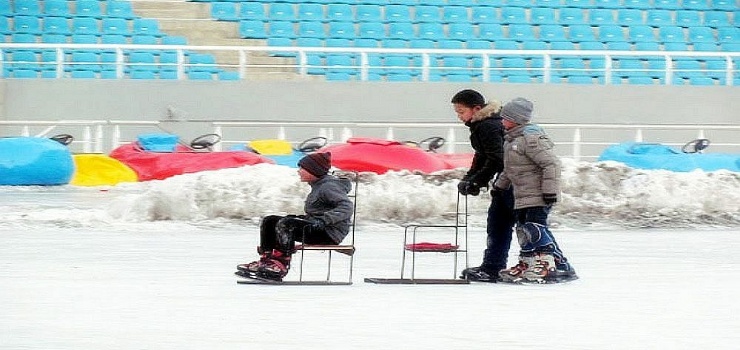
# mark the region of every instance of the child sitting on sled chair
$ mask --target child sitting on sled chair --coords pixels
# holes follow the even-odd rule
[[[331,167],[331,153],[310,153],[298,162],[298,173],[301,181],[309,184],[311,188],[304,205],[305,215],[290,215],[284,216],[272,215],[264,217],[260,224],[260,244],[257,249],[261,259],[245,264],[237,265],[237,274],[253,276],[280,281],[289,272],[291,256],[295,251],[295,242],[299,241],[305,244],[340,244],[349,232],[353,210],[353,204],[348,195],[352,185],[350,180],[337,177],[327,173]]]

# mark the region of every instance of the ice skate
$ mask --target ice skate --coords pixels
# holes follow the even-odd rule
[[[462,270],[460,278],[462,279],[466,279],[470,281],[487,282],[495,283],[499,280],[498,271],[493,271],[486,269],[482,267],[473,267]]]
[[[280,281],[286,276],[289,270],[291,257],[290,255],[277,250],[273,250],[272,255],[263,262],[260,262],[258,269],[257,276],[262,278]]]
[[[540,252],[535,255],[533,264],[521,274],[523,278],[530,282],[534,282],[543,283],[548,280],[554,280],[556,277],[556,270],[555,257],[550,253]]]
[[[535,262],[535,256],[528,256],[520,255],[518,264],[508,269],[502,270],[499,273],[499,277],[501,281],[506,282],[515,283],[519,282],[523,280],[523,273],[533,266]]]

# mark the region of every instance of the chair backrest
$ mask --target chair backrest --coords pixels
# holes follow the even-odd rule
[[[441,11],[440,7],[436,6],[424,5],[419,5],[414,8],[414,22],[439,22],[441,19]]]
[[[361,4],[356,6],[356,10],[355,17],[356,21],[363,22],[382,22],[382,10],[380,6],[376,4]]]
[[[298,21],[325,21],[324,8],[322,4],[314,3],[300,3],[298,8],[297,17]],[[246,3],[242,3],[242,7],[243,5]]]
[[[294,5],[290,3],[276,2],[270,2],[269,7],[268,16],[271,21],[296,21],[296,15],[293,6]]]

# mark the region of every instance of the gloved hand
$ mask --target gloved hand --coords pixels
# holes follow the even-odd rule
[[[500,188],[498,188],[494,186],[490,192],[491,197],[496,199],[502,196],[504,190]]]
[[[480,186],[479,186],[475,183],[468,180],[461,180],[458,184],[458,190],[460,194],[465,195],[469,195],[476,196],[480,194]]]
[[[310,227],[312,231],[321,231],[325,230],[325,223],[322,219],[314,217],[307,217],[306,220],[310,223]]]
[[[557,194],[550,193],[546,193],[542,195],[543,201],[544,201],[546,205],[551,205],[557,202]]]

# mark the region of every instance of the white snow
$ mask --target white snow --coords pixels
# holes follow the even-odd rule
[[[582,278],[564,285],[518,286],[491,284],[451,285],[378,285],[363,283],[363,277],[399,277],[404,223],[447,223],[455,206],[455,183],[463,171],[426,175],[395,173],[384,175],[361,174],[354,285],[329,287],[236,285],[233,266],[256,258],[259,217],[270,213],[299,213],[309,186],[300,183],[294,169],[263,165],[180,176],[165,180],[98,188],[56,187],[0,187],[0,349],[544,349],[736,349],[740,341],[736,292],[740,263],[734,256],[740,249],[740,174],[731,172],[685,173],[633,170],[614,163],[565,163],[563,173],[563,199],[551,217],[556,238]],[[485,213],[490,197],[470,198],[470,265],[479,264],[485,242]],[[444,254],[419,254],[416,277],[452,277],[451,257]],[[313,252],[305,261],[307,274],[322,274],[327,254]],[[336,278],[341,279],[343,256],[336,258]],[[509,260],[514,261],[517,249],[514,242]],[[297,278],[295,266],[288,278]]]

